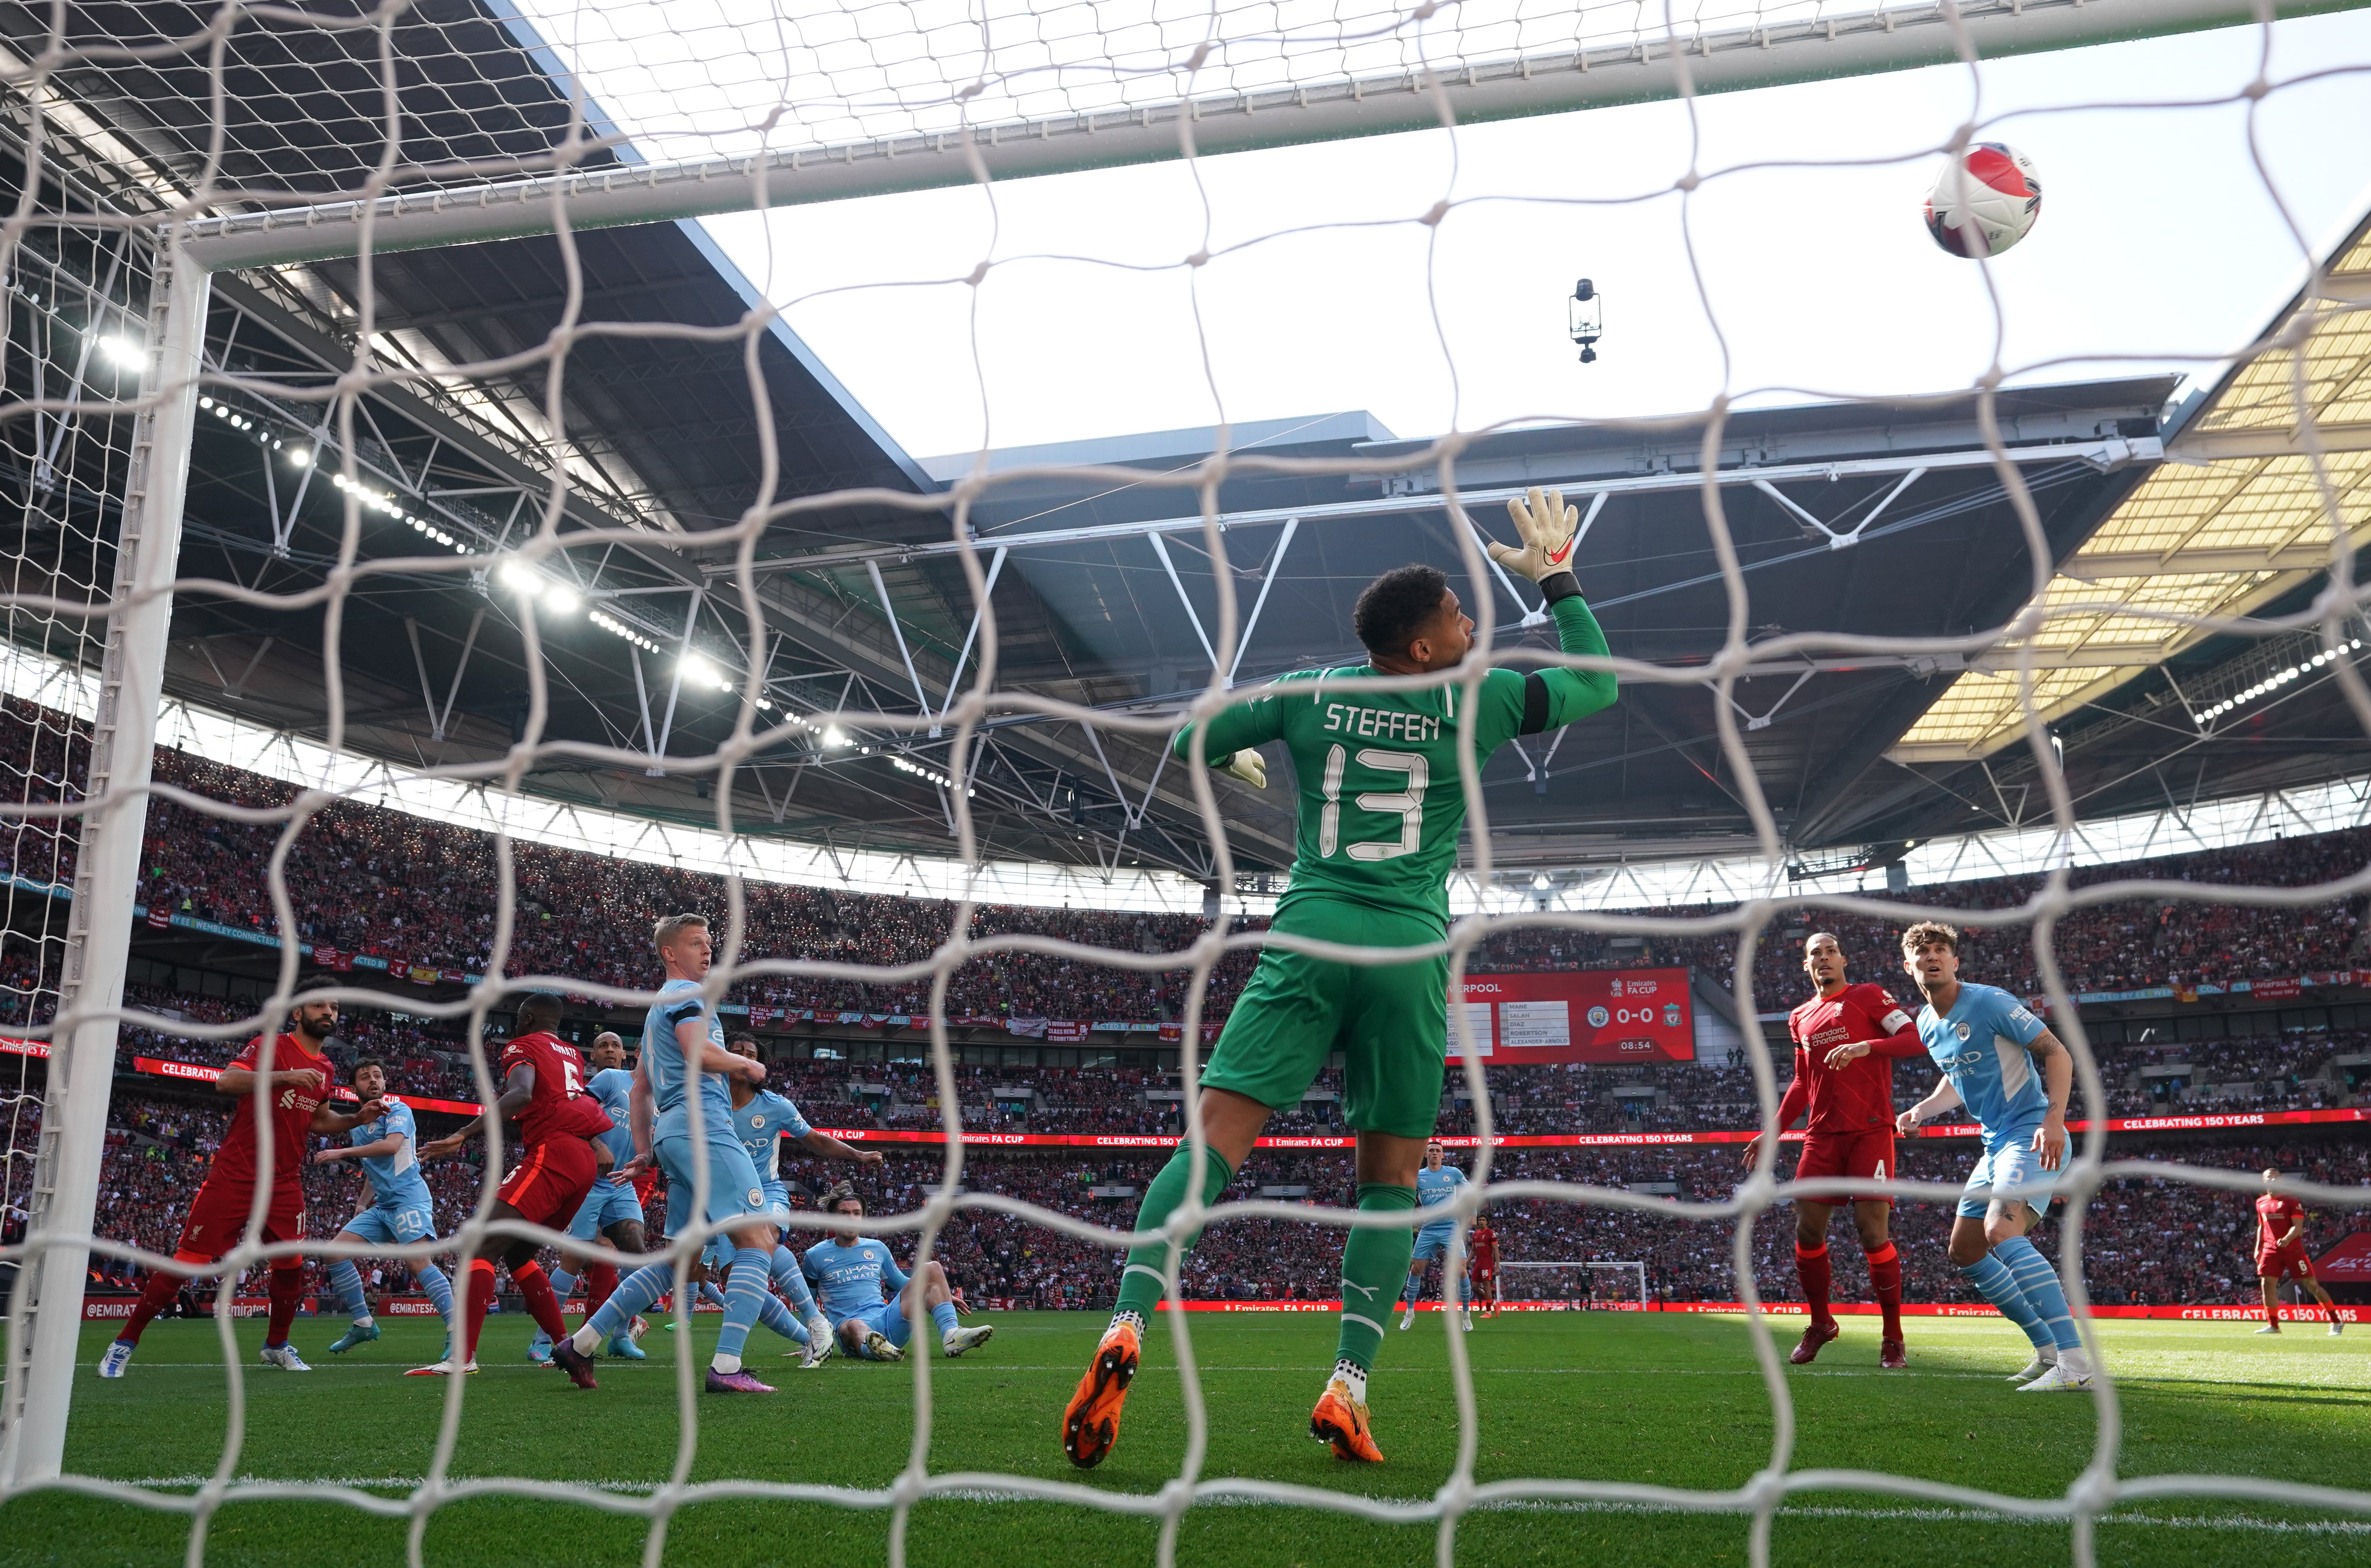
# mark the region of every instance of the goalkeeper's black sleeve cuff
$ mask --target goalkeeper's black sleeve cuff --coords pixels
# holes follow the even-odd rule
[[[1544,595],[1545,604],[1551,606],[1565,598],[1580,596],[1581,590],[1574,573],[1568,571],[1550,574],[1540,580],[1539,586]]]

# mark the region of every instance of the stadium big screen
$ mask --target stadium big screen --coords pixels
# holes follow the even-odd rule
[[[1561,1062],[1687,1061],[1695,1059],[1692,1009],[1686,970],[1672,968],[1552,973],[1468,974],[1452,1009],[1462,1009],[1479,1056],[1496,1063],[1516,1065]]]

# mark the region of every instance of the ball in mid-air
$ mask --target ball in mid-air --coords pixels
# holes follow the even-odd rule
[[[2033,164],[2005,143],[1982,143],[1970,145],[1963,155],[1943,166],[1924,209],[1926,225],[1935,242],[1949,254],[1962,258],[1999,256],[2030,234],[2041,210],[2041,188]]]

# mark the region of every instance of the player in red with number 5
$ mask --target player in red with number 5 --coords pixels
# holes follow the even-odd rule
[[[1806,940],[1804,966],[1819,993],[1789,1013],[1789,1032],[1795,1044],[1795,1074],[1776,1113],[1779,1131],[1808,1109],[1809,1127],[1796,1178],[1854,1177],[1882,1181],[1895,1173],[1892,1060],[1926,1055],[1912,1017],[1879,985],[1846,983],[1845,955],[1835,936],[1819,931]],[[1907,1366],[1901,1317],[1901,1260],[1889,1236],[1890,1196],[1858,1193],[1847,1194],[1883,1317],[1879,1366],[1891,1369]],[[1841,1332],[1830,1308],[1831,1270],[1826,1237],[1835,1201],[1797,1198],[1796,1257],[1811,1321],[1788,1359],[1805,1365]],[[1757,1159],[1759,1137],[1743,1146],[1748,1166]]]
[[[269,1040],[260,1035],[222,1073],[213,1088],[236,1101],[231,1124],[187,1216],[174,1255],[176,1262],[202,1267],[230,1252],[243,1239],[261,1170],[255,1107],[259,1079],[267,1089],[271,1113],[265,1124],[272,1189],[259,1236],[266,1243],[301,1240],[305,1235],[303,1177],[307,1134],[338,1135],[380,1116],[382,1101],[368,1100],[349,1114],[328,1106],[334,1066],[320,1050],[335,1030],[339,1014],[334,1002],[313,1002],[294,1009],[295,1031]],[[310,1371],[286,1340],[302,1298],[302,1257],[283,1256],[271,1261],[268,1327],[262,1352],[263,1364],[290,1371]],[[101,1378],[121,1378],[141,1334],[155,1316],[172,1301],[187,1275],[160,1269],[148,1274],[142,1296],[121,1335],[108,1348],[97,1370]]]
[[[505,1087],[492,1111],[515,1119],[524,1153],[497,1193],[490,1217],[518,1219],[557,1230],[568,1227],[596,1180],[607,1169],[608,1148],[595,1141],[614,1124],[597,1101],[584,1093],[586,1076],[581,1055],[554,1033],[562,1014],[558,997],[538,992],[520,1002],[502,1063]],[[466,1259],[468,1290],[466,1336],[458,1363],[442,1362],[412,1371],[409,1376],[475,1373],[477,1342],[495,1294],[496,1257],[506,1262],[532,1317],[553,1344],[552,1359],[581,1389],[596,1387],[587,1358],[574,1350],[550,1283],[535,1258],[543,1244],[524,1238],[509,1244],[505,1252]],[[483,1129],[482,1114],[451,1135],[420,1147],[422,1159],[450,1156]]]
[[[2321,1304],[2331,1336],[2343,1332],[2331,1297],[2315,1275],[2302,1239],[2306,1211],[2298,1199],[2271,1190],[2282,1175],[2276,1168],[2261,1171],[2268,1191],[2255,1201],[2257,1231],[2255,1261],[2266,1322],[2256,1333],[2281,1333],[2277,1309],[2277,1289],[2284,1274],[2295,1278]]]
[[[1468,1236],[1468,1247],[1471,1273],[1475,1293],[1485,1299],[1486,1315],[1498,1316],[1499,1298],[1498,1260],[1499,1239],[1486,1216],[1479,1216]],[[1469,1303],[1468,1319],[1470,1323],[1472,1309]]]

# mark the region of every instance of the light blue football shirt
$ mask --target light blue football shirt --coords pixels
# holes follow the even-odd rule
[[[1949,1013],[1939,1018],[1930,1004],[1921,1008],[1916,1023],[1922,1040],[1937,1067],[1949,1078],[1968,1113],[1984,1127],[1987,1144],[2029,1136],[2048,1114],[2048,1095],[2027,1046],[2048,1027],[2017,997],[1995,986],[1963,983]]]
[[[908,1277],[898,1268],[886,1244],[866,1236],[847,1246],[830,1237],[807,1249],[801,1261],[802,1271],[814,1286],[823,1311],[834,1323],[883,1304],[885,1281],[891,1290],[902,1290]]]
[[[762,1181],[778,1181],[779,1141],[784,1136],[804,1137],[813,1128],[794,1104],[777,1092],[761,1089],[745,1104],[733,1111],[734,1131],[748,1152]]]
[[[360,1147],[391,1136],[400,1136],[405,1141],[393,1155],[366,1158],[360,1161],[370,1182],[376,1205],[401,1208],[429,1204],[430,1194],[418,1168],[416,1125],[412,1112],[397,1098],[386,1096],[382,1116],[349,1130],[350,1147]]]
[[[705,1018],[707,1038],[721,1051],[725,1043],[721,1021],[700,994],[699,984],[688,979],[669,979],[646,1014],[642,1059],[658,1111],[653,1136],[688,1136],[689,1123],[687,1097],[688,1066],[675,1030],[679,1022]],[[723,1075],[700,1074],[700,1100],[708,1136],[714,1139],[733,1136],[729,1087]]]
[[[1467,1183],[1467,1177],[1461,1169],[1445,1162],[1438,1171],[1420,1164],[1417,1179],[1417,1202],[1421,1208],[1447,1202],[1460,1187]],[[1424,1228],[1447,1228],[1454,1225],[1454,1220],[1440,1219],[1428,1223]]]
[[[584,1090],[606,1111],[612,1124],[611,1130],[597,1138],[610,1149],[615,1165],[623,1165],[635,1156],[630,1120],[630,1092],[633,1076],[630,1069],[608,1068],[594,1073]]]

